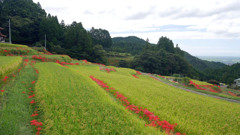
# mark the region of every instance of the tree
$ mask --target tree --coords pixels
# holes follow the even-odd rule
[[[172,41],[173,40],[168,39],[170,38],[165,37],[161,36],[163,37],[160,37],[158,42],[157,45],[159,49],[162,49],[168,52],[172,53],[176,52],[174,50],[174,45]]]
[[[103,48],[110,48],[112,45],[112,39],[108,31],[103,29],[94,29],[93,27],[90,31],[90,32],[92,39],[94,45],[99,44],[103,46]]]

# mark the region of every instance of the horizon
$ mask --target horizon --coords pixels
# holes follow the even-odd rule
[[[33,0],[36,4],[38,1],[46,12],[58,17],[59,21],[64,20],[65,24],[70,24],[74,21],[81,22],[85,29],[95,28],[99,28],[108,30],[112,38],[115,37],[119,37],[136,36],[145,40],[148,38],[150,43],[156,43],[161,36],[165,36],[173,40],[174,44],[178,44],[180,48],[195,56],[200,55],[204,56],[209,55],[214,56],[233,56],[240,57],[240,8],[240,1],[236,0],[227,0],[221,1],[215,0],[209,1],[205,0],[201,1],[194,0],[190,1],[185,0],[179,1],[175,0],[163,1],[151,0],[147,2],[142,0],[137,2],[132,0],[112,1],[109,0],[97,1],[90,0],[83,3],[76,0],[67,1],[59,0],[58,1],[54,0],[49,1],[43,0]]]

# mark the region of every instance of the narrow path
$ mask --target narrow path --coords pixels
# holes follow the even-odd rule
[[[187,91],[201,95],[202,95],[215,98],[225,100],[230,102],[239,103],[240,103],[240,101],[227,98],[216,96],[203,93],[192,90],[185,88],[177,86],[174,85],[163,81],[157,77],[153,75],[146,73],[144,73],[142,72],[143,75],[146,75],[154,78],[160,81],[161,81],[161,82],[174,87]]]

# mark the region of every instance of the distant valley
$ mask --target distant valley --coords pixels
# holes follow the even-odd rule
[[[212,61],[216,62],[220,62],[228,65],[232,65],[236,63],[240,63],[240,57],[225,56],[196,56],[199,58],[203,60]]]

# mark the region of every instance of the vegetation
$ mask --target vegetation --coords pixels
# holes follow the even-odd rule
[[[144,48],[146,44],[146,41],[137,37],[133,36],[130,36],[125,38],[123,37],[116,37],[112,39],[112,51],[118,52],[121,53],[131,53],[133,55],[140,54],[141,52]]]
[[[1,79],[5,76],[6,76],[10,73],[14,71],[18,68],[22,61],[22,58],[20,57],[12,57],[0,56],[0,79]]]
[[[150,128],[144,126],[144,122],[133,115],[121,106],[96,84],[90,80],[89,76],[83,76],[84,72],[78,71],[79,72],[74,72],[71,70],[60,65],[53,63],[42,63],[35,65],[39,71],[39,77],[38,81],[36,85],[36,98],[40,101],[39,106],[44,112],[44,122],[45,126],[44,133],[49,134],[118,134],[157,134],[157,130]],[[96,67],[92,66],[89,66],[90,69]]]
[[[3,95],[0,95],[0,134],[3,135],[12,135],[16,134],[21,135],[34,134],[34,129],[31,127],[30,122],[32,120],[31,116],[33,111],[34,111],[34,108],[30,107],[30,106],[29,102],[33,99],[29,98],[28,97],[28,93],[33,90],[33,86],[35,85],[31,83],[31,82],[37,79],[36,73],[34,69],[29,65],[27,66],[21,70],[19,74],[14,74],[17,76],[12,80],[14,81],[9,81],[6,86],[2,88],[4,90]],[[12,57],[5,57],[5,61],[9,58],[14,58]]]
[[[151,78],[147,76],[138,75],[139,79],[132,76],[135,72],[134,70],[121,68],[116,68],[117,72],[106,73],[104,72],[99,72],[98,66],[74,66],[69,68],[82,74],[87,78],[89,75],[93,75],[97,78],[102,80],[110,86],[108,87],[113,87],[116,89],[126,97],[128,98],[128,101],[144,108],[147,108],[162,119],[169,121],[171,123],[177,123],[176,130],[178,132],[190,134],[238,134],[240,128],[238,122],[239,124],[239,104],[232,103],[204,96],[202,96],[191,93],[169,86]]]
[[[2,43],[0,43],[0,46],[1,48],[6,47],[18,47],[25,48],[29,46],[24,45],[16,44]]]

